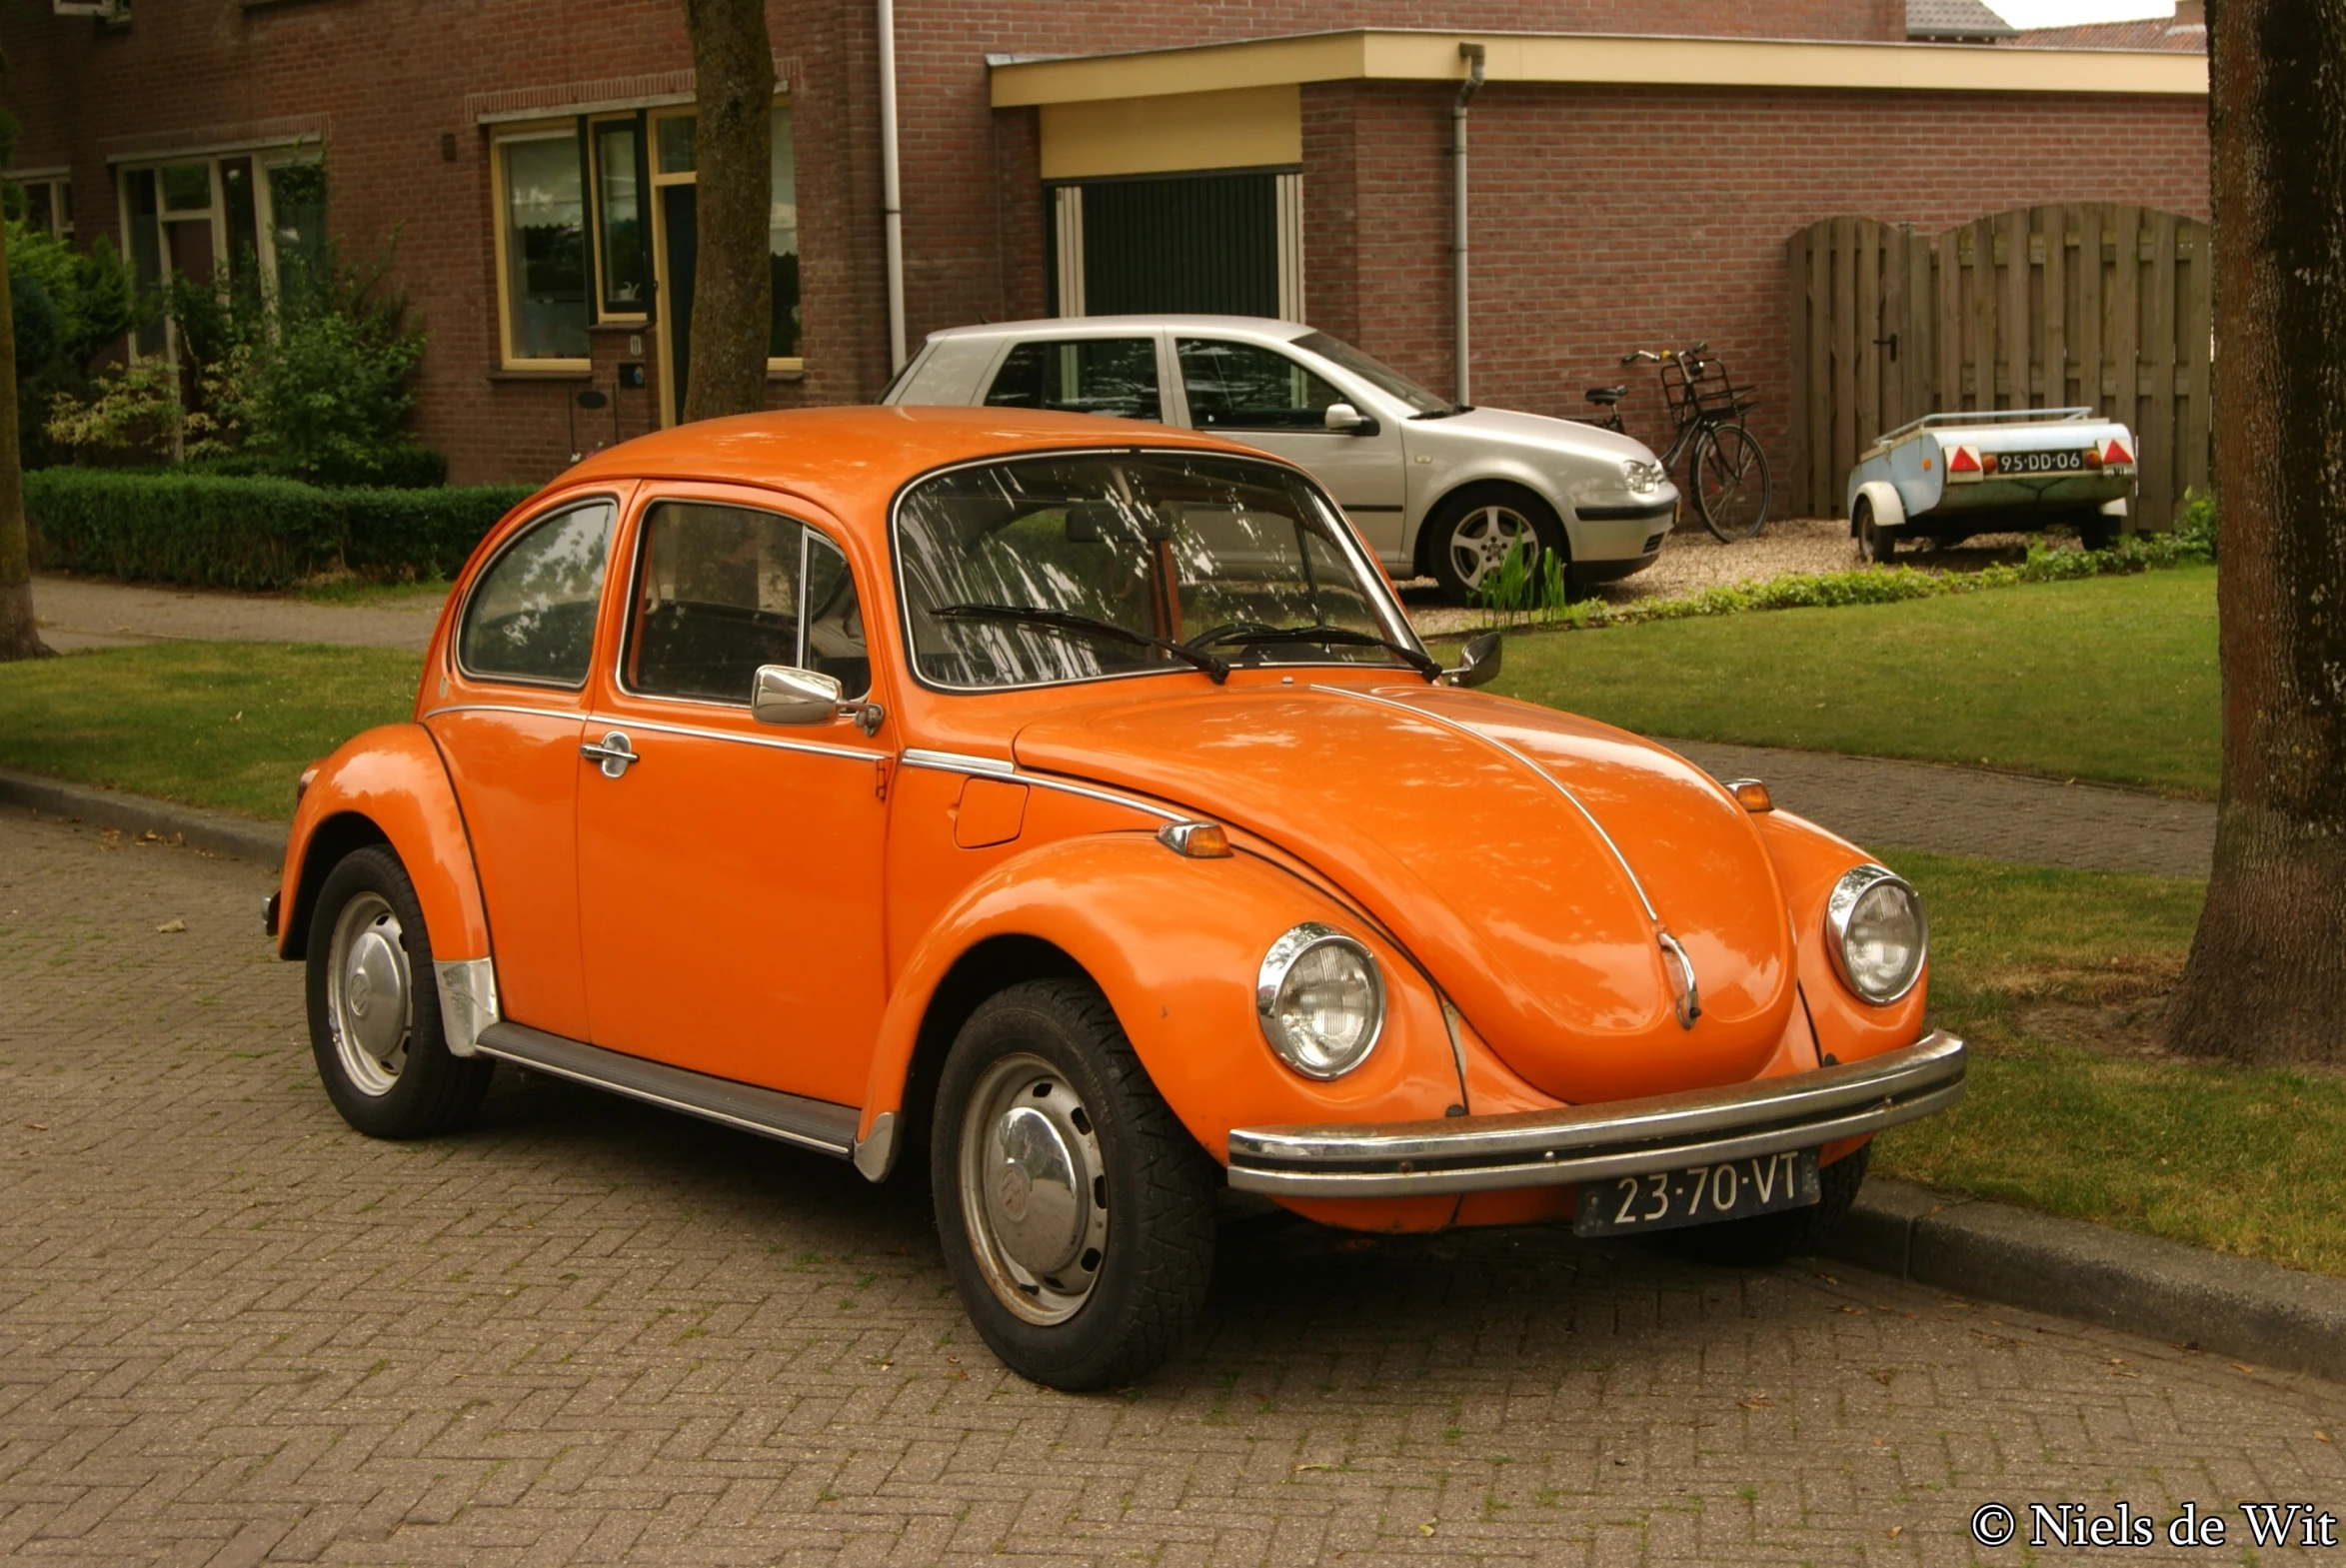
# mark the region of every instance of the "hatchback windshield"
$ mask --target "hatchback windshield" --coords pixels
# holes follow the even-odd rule
[[[1433,667],[1327,503],[1301,477],[1271,465],[1217,456],[1124,454],[1058,456],[1008,461],[952,471],[912,488],[899,506],[897,536],[907,624],[917,672],[932,685],[968,689],[1048,684],[1195,668],[1220,681],[1230,669],[1262,664],[1370,664],[1429,672]]]
[[[1350,344],[1320,332],[1312,332],[1294,340],[1295,346],[1310,351],[1356,374],[1409,406],[1416,416],[1445,415],[1456,411],[1454,405]]]

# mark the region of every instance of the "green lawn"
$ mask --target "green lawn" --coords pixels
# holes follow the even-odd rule
[[[412,714],[420,659],[409,651],[275,644],[169,643],[0,666],[0,765],[265,817],[290,818],[299,771],[362,730]]]
[[[1580,713],[1647,735],[1991,766],[2065,778],[2082,778],[2212,797],[2218,784],[2219,700],[2213,568],[2185,568],[1878,606],[1765,612],[1508,638],[1496,691]]]
[[[1910,853],[1891,860],[1923,892],[1932,921],[1932,1021],[1962,1034],[1974,1049],[1967,1099],[1951,1112],[1887,1132],[1877,1144],[1875,1171],[2331,1274],[2346,1274],[2346,1077],[2202,1064],[2139,1051],[2155,1047],[2159,1001],[2187,950],[2203,890],[2196,880],[2047,869]]]

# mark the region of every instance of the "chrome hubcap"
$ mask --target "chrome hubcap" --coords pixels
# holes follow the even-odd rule
[[[1493,571],[1519,546],[1537,554],[1537,537],[1527,517],[1505,506],[1491,505],[1473,509],[1454,525],[1447,546],[1450,562],[1457,577],[1469,589],[1479,588],[1485,575]]]
[[[329,1009],[339,1060],[353,1085],[368,1095],[389,1093],[405,1065],[412,1035],[412,976],[398,916],[380,894],[359,893],[345,905],[336,922],[328,968]]]
[[[1061,1322],[1081,1308],[1099,1279],[1108,1233],[1105,1170],[1093,1121],[1076,1090],[1056,1068],[1038,1056],[1020,1052],[991,1064],[972,1094],[961,1128],[960,1185],[964,1221],[979,1263],[997,1297],[1026,1321],[1042,1324]]]

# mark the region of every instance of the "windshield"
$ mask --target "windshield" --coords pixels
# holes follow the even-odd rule
[[[1296,346],[1319,356],[1370,382],[1384,392],[1407,404],[1415,414],[1447,414],[1455,411],[1453,405],[1357,348],[1321,332],[1312,332],[1292,341]]]
[[[1269,664],[1420,666],[1426,659],[1340,520],[1304,479],[1283,468],[1243,459],[1173,454],[1085,454],[1004,461],[947,472],[910,489],[897,510],[897,545],[907,628],[917,674],[930,684],[961,689],[1003,688],[1197,669],[1220,679],[1227,669]]]

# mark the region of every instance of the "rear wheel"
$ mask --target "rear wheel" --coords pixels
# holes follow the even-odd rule
[[[1870,1143],[1819,1170],[1821,1200],[1815,1204],[1722,1223],[1694,1226],[1671,1233],[1684,1253],[1709,1261],[1730,1266],[1761,1266],[1820,1251],[1854,1203],[1869,1163]]]
[[[1551,551],[1566,555],[1563,531],[1554,510],[1536,495],[1509,486],[1485,486],[1463,490],[1445,500],[1425,523],[1424,558],[1446,601],[1456,607],[1475,604],[1488,581],[1512,552],[1528,549],[1532,585],[1538,585],[1545,575],[1541,557]]]
[[[1771,486],[1766,458],[1756,442],[1741,425],[1720,425],[1705,431],[1696,443],[1690,468],[1698,509],[1711,532],[1722,542],[1733,543],[1752,537],[1762,529],[1768,516]]]
[[[981,1005],[963,1027],[940,1078],[931,1145],[933,1193],[941,1240],[962,1301],[980,1335],[1006,1365],[1034,1381],[1073,1392],[1125,1384],[1160,1365],[1198,1314],[1209,1277],[1215,1237],[1214,1167],[1155,1090],[1105,996],[1083,979],[1052,979],[1012,986]]]
[[[308,944],[307,1001],[314,1056],[327,1094],[349,1125],[372,1136],[397,1139],[428,1135],[459,1124],[479,1106],[495,1068],[488,1058],[457,1058],[446,1047],[431,947],[416,892],[396,852],[376,844],[349,854],[328,874],[317,898]]]
[[[1897,540],[1896,531],[1879,526],[1871,500],[1861,495],[1855,502],[1852,512],[1852,528],[1856,538],[1857,553],[1861,562],[1882,565],[1894,564]]]

